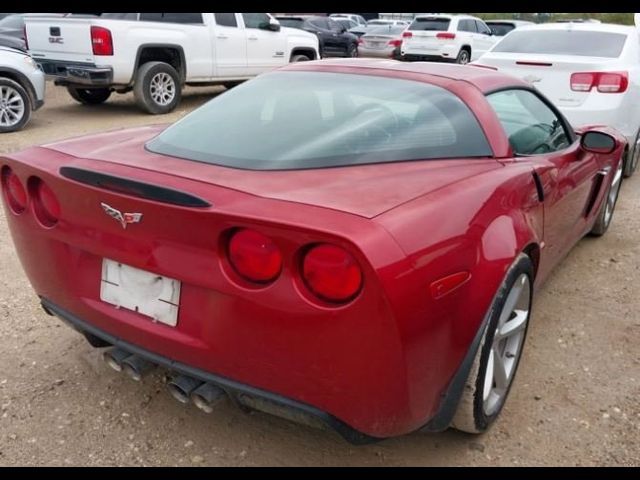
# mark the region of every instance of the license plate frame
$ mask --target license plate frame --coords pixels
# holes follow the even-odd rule
[[[100,299],[107,304],[135,312],[153,321],[173,327],[177,327],[180,304],[181,282],[177,280],[133,267],[110,259],[104,258],[102,262],[102,269],[100,283]]]

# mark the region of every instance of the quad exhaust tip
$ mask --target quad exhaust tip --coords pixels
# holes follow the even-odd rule
[[[118,372],[122,372],[123,368],[121,363],[128,357],[132,355],[130,353],[118,348],[113,348],[108,350],[103,353],[103,361],[114,370]]]
[[[190,397],[195,406],[207,413],[212,413],[215,405],[225,397],[225,391],[219,387],[208,383],[204,383],[196,389],[191,392]]]
[[[156,365],[137,355],[130,355],[122,361],[121,365],[122,367],[122,371],[135,381],[141,381],[143,377],[154,369]]]
[[[179,375],[171,380],[168,384],[168,388],[172,396],[181,403],[185,404],[189,403],[191,393],[203,385],[203,382],[194,378],[183,375]]]

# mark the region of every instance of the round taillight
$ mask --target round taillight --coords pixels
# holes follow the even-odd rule
[[[40,223],[46,227],[52,227],[56,225],[60,217],[61,210],[59,202],[54,193],[48,185],[39,179],[30,180],[30,190],[32,191],[34,212]]]
[[[256,231],[248,229],[242,229],[235,232],[231,237],[228,244],[228,257],[231,264],[237,273],[249,281],[260,283],[268,283],[274,280],[279,274],[282,268],[282,255],[276,244],[268,237]]]
[[[362,271],[356,259],[348,252],[342,248],[327,244],[322,244],[309,249],[303,260],[303,277],[309,289],[321,299],[332,302],[345,302],[350,300],[358,294],[362,285]]]
[[[28,201],[27,191],[18,177],[11,169],[7,167],[2,171],[2,184],[9,206],[14,213],[19,214],[23,213],[26,210]]]

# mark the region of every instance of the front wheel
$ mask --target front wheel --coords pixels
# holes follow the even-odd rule
[[[153,61],[143,64],[139,69],[137,73],[134,88],[134,96],[139,107],[148,113],[153,115],[166,114],[174,110],[181,100],[181,87],[179,74],[172,66],[166,63]]]
[[[625,178],[631,177],[636,170],[640,159],[640,129],[639,129],[635,138],[633,145],[629,145],[630,149],[627,161],[625,166],[624,173]]]
[[[358,49],[356,44],[352,44],[348,47],[347,52],[347,57],[353,58],[358,57]]]
[[[486,431],[498,417],[505,403],[514,379],[522,353],[527,332],[531,309],[533,293],[533,265],[528,255],[520,254],[509,269],[494,301],[482,341],[479,347],[468,377],[455,415],[451,427],[469,433],[481,433]]]
[[[599,212],[598,213],[596,221],[590,233],[593,236],[603,236],[609,228],[618,199],[623,177],[623,159],[620,159],[617,166]]]
[[[111,95],[111,90],[107,88],[97,89],[80,88],[68,86],[67,90],[71,97],[78,102],[87,105],[96,105],[104,103]]]
[[[30,98],[25,89],[18,83],[8,78],[0,78],[0,133],[6,133],[20,130],[27,124],[30,119],[32,108]]]
[[[311,60],[308,56],[301,54],[296,54],[298,55],[293,55],[290,60],[290,63],[294,63],[301,62],[309,61]]]

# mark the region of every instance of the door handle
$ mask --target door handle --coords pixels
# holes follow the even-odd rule
[[[227,39],[230,37],[223,35],[218,35],[217,38],[220,39]]]
[[[256,37],[248,37],[249,40],[258,40],[258,38]]]

